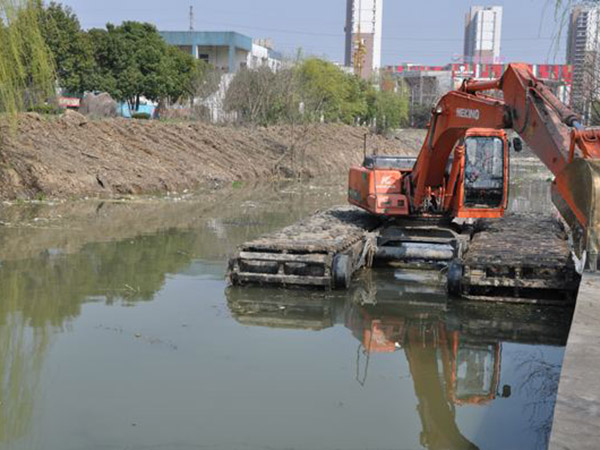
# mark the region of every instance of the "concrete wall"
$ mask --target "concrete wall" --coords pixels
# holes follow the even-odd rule
[[[254,43],[252,47],[252,52],[247,57],[247,66],[252,69],[256,69],[265,66],[270,68],[271,70],[276,71],[280,69],[282,64],[281,56],[272,50],[259,44]]]
[[[202,103],[209,111],[211,121],[214,123],[232,121],[236,119],[235,113],[229,113],[225,112],[223,105],[228,88],[235,75],[233,74],[223,74],[219,87],[216,92],[206,99]]]
[[[208,63],[221,70],[224,72],[229,72],[229,47],[221,46],[196,46],[196,52],[194,56],[201,59],[205,59]],[[205,56],[209,56],[208,57],[207,61]]]

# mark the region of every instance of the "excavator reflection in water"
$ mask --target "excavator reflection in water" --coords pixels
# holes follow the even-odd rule
[[[500,378],[500,367],[501,344],[497,342],[470,342],[459,330],[450,330],[438,311],[428,311],[421,306],[414,311],[405,311],[404,315],[397,315],[392,312],[355,308],[349,324],[356,338],[361,340],[357,361],[362,351],[367,358],[361,375],[357,365],[357,380],[363,385],[366,380],[369,360],[372,354],[393,352],[403,349],[407,359],[419,404],[417,408],[423,428],[420,438],[421,445],[430,449],[477,449],[475,445],[462,435],[455,421],[455,405],[483,405],[497,398]],[[510,396],[510,386],[503,387],[502,397]]]
[[[342,324],[349,329],[359,342],[356,361],[356,381],[363,386],[367,382],[370,360],[378,354],[404,351],[409,367],[418,403],[417,408],[422,427],[419,438],[422,446],[429,449],[478,449],[476,445],[463,435],[456,422],[456,406],[471,405],[486,405],[498,399],[511,397],[511,385],[501,385],[502,365],[502,342],[564,346],[567,338],[570,318],[562,308],[554,314],[550,308],[542,319],[536,308],[512,306],[509,314],[506,305],[498,304],[447,303],[442,288],[437,295],[433,286],[427,288],[427,294],[403,293],[403,301],[398,301],[398,286],[380,274],[376,284],[369,274],[347,295],[334,298],[317,293],[230,288],[227,292],[228,304],[234,318],[243,325],[296,329],[320,330]]]

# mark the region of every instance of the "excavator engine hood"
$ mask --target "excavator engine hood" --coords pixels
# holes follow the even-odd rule
[[[572,230],[576,255],[582,258],[584,251],[587,251],[587,268],[593,271],[598,269],[598,256],[600,248],[600,161],[580,158],[575,158],[557,176],[552,188],[552,198],[555,205]]]

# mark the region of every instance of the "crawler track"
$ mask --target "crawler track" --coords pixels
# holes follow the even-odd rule
[[[358,208],[345,206],[330,209],[316,214],[296,224],[242,245],[236,255],[230,260],[228,278],[233,285],[255,284],[287,286],[308,286],[326,288],[334,288],[336,284],[349,282],[352,273],[360,267],[368,233],[379,226],[380,220]],[[339,255],[345,256],[339,260]]]
[[[502,219],[481,222],[475,230],[470,227],[454,230],[438,227],[434,224],[424,228],[425,233],[412,222],[385,222],[355,207],[338,207],[316,214],[296,224],[242,245],[229,263],[228,277],[232,285],[245,285],[249,284],[287,287],[348,288],[353,274],[363,266],[369,266],[373,258],[384,263],[398,262],[401,267],[433,269],[447,274],[449,292],[469,299],[551,304],[569,304],[575,299],[580,280],[573,262],[566,233],[556,218],[528,215],[509,215]],[[444,229],[450,236],[443,234]]]
[[[466,297],[486,300],[513,299],[523,302],[564,304],[573,300],[578,289],[580,278],[575,269],[566,235],[558,220],[553,218],[527,215],[509,215],[502,219],[484,223],[482,231],[475,233],[463,260],[462,294]]]

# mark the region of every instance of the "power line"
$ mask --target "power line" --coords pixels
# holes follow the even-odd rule
[[[314,36],[319,36],[340,38],[344,38],[344,33],[333,33],[317,32],[302,30],[282,29],[249,25],[228,23],[202,21],[206,24],[216,26],[233,27],[263,31],[275,32],[285,34],[296,34]],[[445,42],[450,41],[463,42],[462,38],[453,38],[447,37],[435,38],[423,37],[425,38],[413,37],[382,37],[382,40],[392,41],[419,42]],[[520,41],[546,41],[553,40],[553,37],[543,37],[515,37],[502,39],[503,42]]]
[[[343,39],[345,35],[342,32],[338,33],[316,32],[312,31],[288,29],[283,29],[267,27],[262,27],[250,25],[219,22],[202,21],[203,24],[222,27],[228,27],[270,32],[291,35],[301,35],[323,37],[329,37],[339,39]],[[385,36],[381,40],[386,41],[413,42],[462,42],[463,38],[447,37],[434,38],[428,37],[417,37]],[[530,37],[519,37],[503,38],[501,42],[524,42],[553,41],[555,37],[538,36],[538,37],[528,36]],[[193,22],[193,8],[191,5],[190,10],[190,29],[193,29],[192,20]]]

